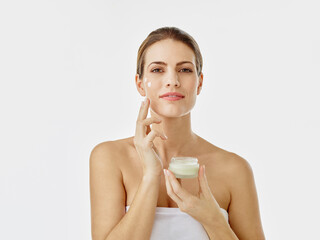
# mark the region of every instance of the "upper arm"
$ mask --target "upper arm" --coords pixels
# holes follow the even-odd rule
[[[239,239],[253,240],[263,240],[265,239],[262,227],[260,216],[258,198],[252,169],[249,163],[244,159],[236,154],[232,153],[232,166],[230,174],[232,174],[230,186],[231,192],[231,202],[229,206],[229,222],[231,227]]]
[[[91,232],[93,240],[104,240],[113,228],[121,219],[125,213],[125,190],[122,181],[122,175],[117,162],[117,155],[113,146],[113,142],[104,142],[95,146],[90,155],[90,191],[91,213]]]

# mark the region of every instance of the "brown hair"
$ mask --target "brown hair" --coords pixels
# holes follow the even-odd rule
[[[145,56],[147,48],[153,44],[161,40],[170,39],[183,42],[192,49],[195,55],[196,59],[196,67],[198,76],[200,76],[202,69],[203,61],[201,53],[198,45],[194,38],[186,32],[178,28],[174,27],[162,27],[151,32],[147,37],[142,43],[138,50],[137,63],[137,74],[139,74],[139,78],[141,79],[143,75],[145,60]]]

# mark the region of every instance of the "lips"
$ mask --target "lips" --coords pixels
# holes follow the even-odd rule
[[[182,93],[174,92],[168,92],[160,96],[160,98],[165,98],[163,97],[170,98],[184,98],[184,95],[180,94]]]

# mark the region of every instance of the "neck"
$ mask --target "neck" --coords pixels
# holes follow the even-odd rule
[[[163,140],[157,137],[153,142],[159,153],[162,160],[169,162],[173,156],[184,156],[190,152],[192,144],[193,146],[197,139],[197,135],[192,132],[191,125],[191,120],[190,111],[186,116],[172,118],[164,117],[155,114],[155,113],[151,112],[151,116],[154,116],[162,120],[160,124],[152,124],[152,129],[165,134],[168,138],[167,140]]]

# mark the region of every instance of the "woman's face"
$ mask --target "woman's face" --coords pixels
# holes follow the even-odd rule
[[[195,105],[197,95],[200,93],[203,79],[203,74],[201,73],[200,77],[197,76],[195,55],[192,49],[182,42],[169,39],[165,39],[153,44],[148,48],[145,56],[144,75],[141,83],[144,89],[139,89],[140,93],[144,93],[151,101],[150,110],[161,116],[168,117],[180,117],[189,113]],[[184,97],[179,100],[174,101],[165,99],[160,96],[168,92],[176,92],[181,93]]]

